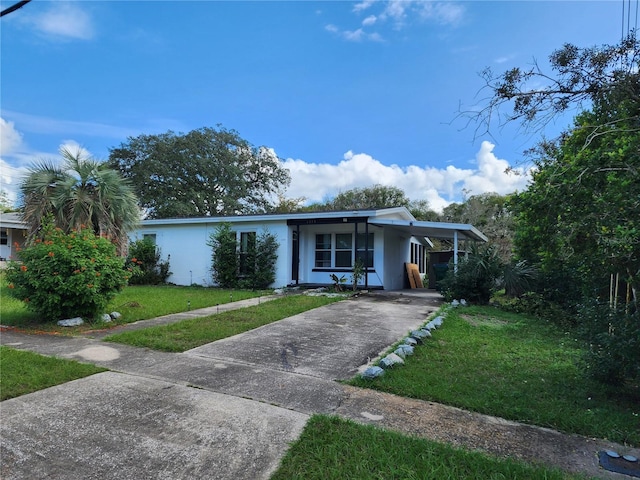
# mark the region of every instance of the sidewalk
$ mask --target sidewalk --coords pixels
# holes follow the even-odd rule
[[[426,319],[440,305],[440,298],[426,290],[423,295],[371,295],[339,302],[176,355],[99,341],[102,332],[74,338],[22,334],[8,330],[2,333],[1,344],[45,354],[84,361],[107,367],[110,371],[21,397],[2,402],[2,454],[0,475],[3,479],[32,478],[82,479],[91,478],[114,478],[125,479],[166,478],[269,479],[292,440],[296,440],[310,415],[317,413],[334,414],[350,419],[497,455],[547,464],[599,478],[623,479],[632,477],[607,472],[598,467],[597,452],[608,448],[640,457],[640,451],[607,442],[519,424],[450,407],[342,385],[334,380],[351,377],[365,364]],[[129,327],[139,329],[163,318]]]
[[[269,295],[242,300],[178,313],[166,315],[146,320],[142,320],[103,330],[94,330],[87,332],[83,335],[89,338],[101,339],[109,335],[126,331],[130,331],[160,325],[165,325],[188,319],[198,318],[257,305],[282,297],[278,295]]]

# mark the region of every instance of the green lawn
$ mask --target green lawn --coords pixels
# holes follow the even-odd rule
[[[415,349],[415,355],[408,357],[406,365],[398,367],[373,381],[358,378],[349,383],[358,386],[371,388],[419,399],[434,401],[512,420],[634,445],[640,445],[640,390],[637,385],[624,388],[606,387],[586,377],[580,369],[581,356],[584,346],[570,335],[536,318],[506,312],[490,307],[465,307],[450,310],[441,328],[433,332],[433,337]]]
[[[109,303],[105,313],[116,311],[122,314],[121,320],[108,324],[113,326],[180,312],[219,305],[227,303],[256,297],[271,292],[266,292],[246,290],[230,290],[214,288],[171,286],[128,286]],[[72,334],[95,327],[96,324],[83,326],[75,329],[61,328],[54,322],[43,324],[39,323],[37,317],[26,309],[23,303],[7,295],[3,275],[0,284],[1,291],[0,306],[0,324],[47,331],[56,331],[67,334]],[[98,323],[103,327],[108,325]]]
[[[356,386],[378,389],[404,396],[439,402],[509,419],[634,445],[640,445],[640,394],[637,385],[621,389],[608,388],[586,378],[579,369],[583,345],[568,334],[541,320],[488,307],[463,307],[449,311],[442,327],[402,365],[371,382],[357,378],[349,382]],[[478,478],[567,479],[577,477],[516,462],[503,460],[330,417],[318,416],[312,418],[298,441],[294,443],[272,479],[383,479],[474,479]],[[113,335],[109,340],[168,351],[181,351],[263,325],[337,300],[325,297],[290,296],[267,302],[257,306],[194,320]],[[0,352],[2,365],[2,398],[8,398],[100,371],[90,366],[3,348]],[[120,297],[120,307],[134,301],[142,306],[128,305],[134,310],[172,296],[171,308],[186,301],[182,293],[202,290],[211,296],[211,290],[176,287],[129,287],[132,297]],[[145,295],[136,292],[136,288],[149,289]],[[72,373],[61,375],[50,373],[59,370]],[[205,305],[192,301],[192,309]]]
[[[106,371],[106,369],[74,361],[44,356],[32,352],[16,350],[11,348],[0,346],[0,400],[5,400],[97,373]]]
[[[105,341],[121,343],[158,350],[172,352],[182,352],[192,348],[256,328],[342,299],[344,297],[337,297],[294,295],[280,298],[251,307],[229,311],[206,317],[181,321],[170,325],[151,327],[139,330],[119,333],[106,337]]]
[[[271,480],[346,480],[350,479],[359,480],[377,479],[430,480],[529,479],[533,480],[576,479],[583,477],[566,474],[558,470],[540,467],[507,459],[499,459],[475,452],[454,448],[444,444],[408,436],[370,426],[359,425],[354,422],[326,416],[313,416],[307,424],[300,438],[291,446]]]

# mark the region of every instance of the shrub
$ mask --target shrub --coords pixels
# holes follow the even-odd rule
[[[361,258],[357,258],[355,262],[353,267],[353,271],[351,276],[352,280],[352,284],[353,292],[357,290],[359,282],[363,278],[365,274],[364,269],[364,263]]]
[[[79,316],[89,320],[104,312],[109,300],[126,285],[130,273],[123,269],[124,259],[116,255],[116,248],[108,239],[96,236],[91,230],[86,228],[66,234],[50,225],[43,225],[42,235],[29,246],[18,252],[19,261],[11,261],[7,269],[8,292],[13,296],[25,302],[27,307],[47,321]]]
[[[127,268],[131,268],[133,274],[129,281],[130,284],[143,285],[156,285],[165,283],[171,273],[169,269],[169,258],[165,261],[160,260],[161,257],[160,250],[150,238],[144,238],[130,243],[126,264]]]
[[[278,257],[277,252],[279,245],[276,236],[265,229],[258,236],[256,242],[256,247],[255,268],[253,272],[249,274],[250,281],[250,287],[254,289],[265,289],[275,281],[276,262]]]
[[[504,268],[502,281],[505,290],[505,294],[510,297],[520,297],[526,293],[533,291],[536,279],[536,268],[528,264],[525,260],[505,264]]]
[[[589,372],[593,377],[602,382],[614,385],[622,385],[627,381],[640,380],[640,313],[635,303],[613,307],[608,304],[591,302],[581,306],[579,310],[581,323],[580,327],[590,347],[586,356],[586,360]]]
[[[210,236],[209,242],[207,244],[212,247],[212,278],[214,283],[222,288],[235,288],[238,284],[238,279],[239,259],[237,253],[236,233],[231,229],[231,223],[221,223]]]
[[[245,238],[247,245],[241,246],[236,238],[236,233],[231,228],[230,224],[226,223],[218,226],[215,232],[211,234],[208,245],[212,247],[212,276],[214,283],[223,288],[240,288],[261,289],[266,288],[275,281],[275,272],[278,246],[277,237],[266,229],[259,235],[252,233]]]
[[[497,306],[506,311],[531,315],[551,322],[564,329],[572,329],[576,327],[576,319],[575,315],[567,311],[557,304],[544,298],[541,293],[533,292],[527,292],[518,297],[509,297],[505,296],[501,298],[494,297],[494,300],[498,300]]]
[[[455,299],[464,299],[471,303],[480,304],[488,304],[493,293],[497,290],[498,280],[502,274],[503,267],[496,248],[491,245],[484,247],[478,247],[474,245],[471,249],[470,254],[460,260],[456,268],[451,264],[444,279],[440,281],[441,292],[447,301]]]

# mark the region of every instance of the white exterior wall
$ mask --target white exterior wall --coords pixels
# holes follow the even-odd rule
[[[160,250],[162,261],[169,255],[170,269],[172,273],[167,281],[178,285],[187,285],[196,284],[208,286],[212,286],[211,266],[212,248],[207,244],[219,223],[200,223],[198,224],[180,224],[146,226],[137,230],[131,239],[135,240],[142,239],[145,234],[156,235],[156,244]],[[266,227],[271,234],[276,236],[279,245],[276,269],[276,280],[272,286],[284,286],[290,283],[290,264],[291,258],[289,232],[287,225],[283,222],[272,223],[260,222],[243,222],[232,224],[231,229],[238,233],[245,232],[255,232],[259,235]]]
[[[409,251],[410,237],[402,234],[396,230],[392,229],[385,229],[385,247],[384,255],[385,269],[384,284],[386,289],[395,290],[403,289],[406,272],[405,262],[409,262],[410,249]]]
[[[330,275],[334,273],[340,278],[343,274],[350,285],[352,281],[351,272],[336,272],[331,269],[315,269],[315,248],[316,234],[355,233],[355,227],[353,223],[333,224],[305,225],[300,227],[300,252],[299,283],[324,284],[333,284]],[[374,272],[369,273],[368,285],[372,287],[379,287],[383,285],[382,281],[384,269],[384,238],[382,229],[370,225],[368,231],[374,234]],[[358,234],[365,234],[365,228],[364,224],[358,224]],[[291,257],[292,252],[289,252],[289,264]],[[364,278],[360,282],[364,286]]]

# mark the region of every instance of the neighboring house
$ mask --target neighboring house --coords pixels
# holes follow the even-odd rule
[[[406,270],[405,263],[416,263],[421,273],[427,273],[428,248],[432,246],[429,238],[450,240],[453,245],[453,260],[457,262],[459,241],[487,241],[486,237],[472,225],[417,221],[405,207],[370,210],[256,215],[143,220],[131,239],[152,238],[160,249],[163,259],[170,255],[170,269],[172,274],[167,281],[180,285],[211,285],[211,266],[212,248],[207,245],[211,235],[221,223],[228,222],[236,233],[241,247],[247,243],[243,240],[266,229],[278,238],[279,246],[274,287],[297,285],[331,285],[330,275],[344,276],[350,284],[355,258],[364,259],[366,275],[359,284],[366,288],[382,288],[390,290],[405,288]]]
[[[21,247],[24,243],[26,238],[27,229],[26,225],[22,222],[18,213],[0,213],[0,261],[5,261],[11,259],[16,259],[17,247]]]

